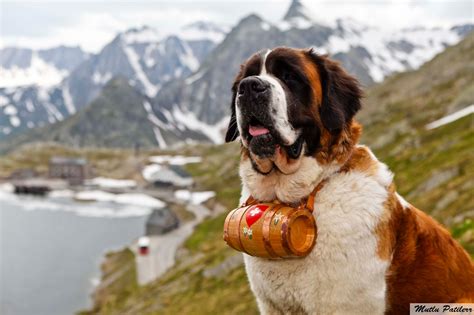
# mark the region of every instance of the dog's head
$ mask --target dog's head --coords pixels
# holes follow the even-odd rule
[[[233,85],[232,114],[226,136],[226,142],[235,140],[239,135],[243,146],[243,158],[249,158],[253,171],[259,175],[271,177],[289,175],[304,171],[303,164],[304,158],[312,158],[320,164],[329,164],[343,161],[352,144],[356,142],[361,130],[353,124],[353,117],[360,108],[361,91],[357,81],[343,70],[338,63],[316,53],[312,49],[304,50],[281,47],[271,50],[263,51],[255,54],[244,63]]]

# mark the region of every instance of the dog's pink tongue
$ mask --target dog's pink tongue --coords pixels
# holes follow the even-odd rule
[[[268,129],[261,126],[249,126],[249,131],[250,135],[254,136],[258,136],[270,133]]]

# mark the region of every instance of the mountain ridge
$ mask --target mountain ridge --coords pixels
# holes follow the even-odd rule
[[[212,49],[215,45],[216,28],[212,29],[213,39],[206,37],[206,31],[200,33],[203,37],[199,37],[194,34],[191,39],[185,40],[174,35],[166,36],[162,38],[152,28],[146,26],[139,28],[133,28],[119,34],[97,54],[91,55],[72,70],[61,82],[51,86],[26,85],[15,88],[0,88],[0,112],[2,107],[15,107],[14,114],[0,117],[0,140],[9,134],[60,121],[89,105],[108,81],[117,76],[128,78],[131,84],[139,91],[149,96],[153,96],[164,83],[192,73],[198,66],[201,61]]]
[[[0,88],[0,110],[5,113],[0,119],[0,139],[6,139],[11,134],[61,121],[90,105],[99,94],[109,80],[118,77],[128,78],[128,83],[149,99],[151,110],[149,123],[155,126],[163,136],[160,147],[169,147],[178,142],[200,141],[223,142],[218,132],[223,129],[229,112],[230,96],[230,87],[241,62],[258,50],[284,45],[294,47],[314,47],[318,53],[328,53],[366,85],[371,85],[395,73],[419,68],[425,62],[448,46],[456,43],[473,28],[472,24],[437,29],[420,27],[386,32],[351,19],[336,19],[332,26],[315,22],[300,1],[294,0],[281,20],[273,23],[268,21],[256,14],[245,16],[228,32],[224,28],[204,22],[185,27],[180,37],[176,35],[164,37],[148,26],[131,29],[118,35],[97,55],[92,56],[73,71],[61,84],[49,89],[28,86],[15,89]],[[189,32],[191,26],[197,33]]]

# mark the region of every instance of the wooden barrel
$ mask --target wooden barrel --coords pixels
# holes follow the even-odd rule
[[[317,234],[315,221],[311,211],[304,207],[299,207],[295,208],[276,202],[274,203],[257,203],[243,206],[232,211],[227,216],[224,226],[224,239],[230,247],[248,254],[254,256],[266,258],[285,258],[306,256],[314,246]]]

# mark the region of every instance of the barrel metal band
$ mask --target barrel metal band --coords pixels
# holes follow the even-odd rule
[[[273,257],[278,258],[279,256],[273,249],[271,245],[271,242],[269,238],[270,234],[271,223],[273,219],[273,217],[276,213],[283,205],[281,204],[274,204],[271,208],[266,211],[264,218],[262,229],[262,231],[264,246],[268,253]],[[273,210],[275,211],[270,211]]]

